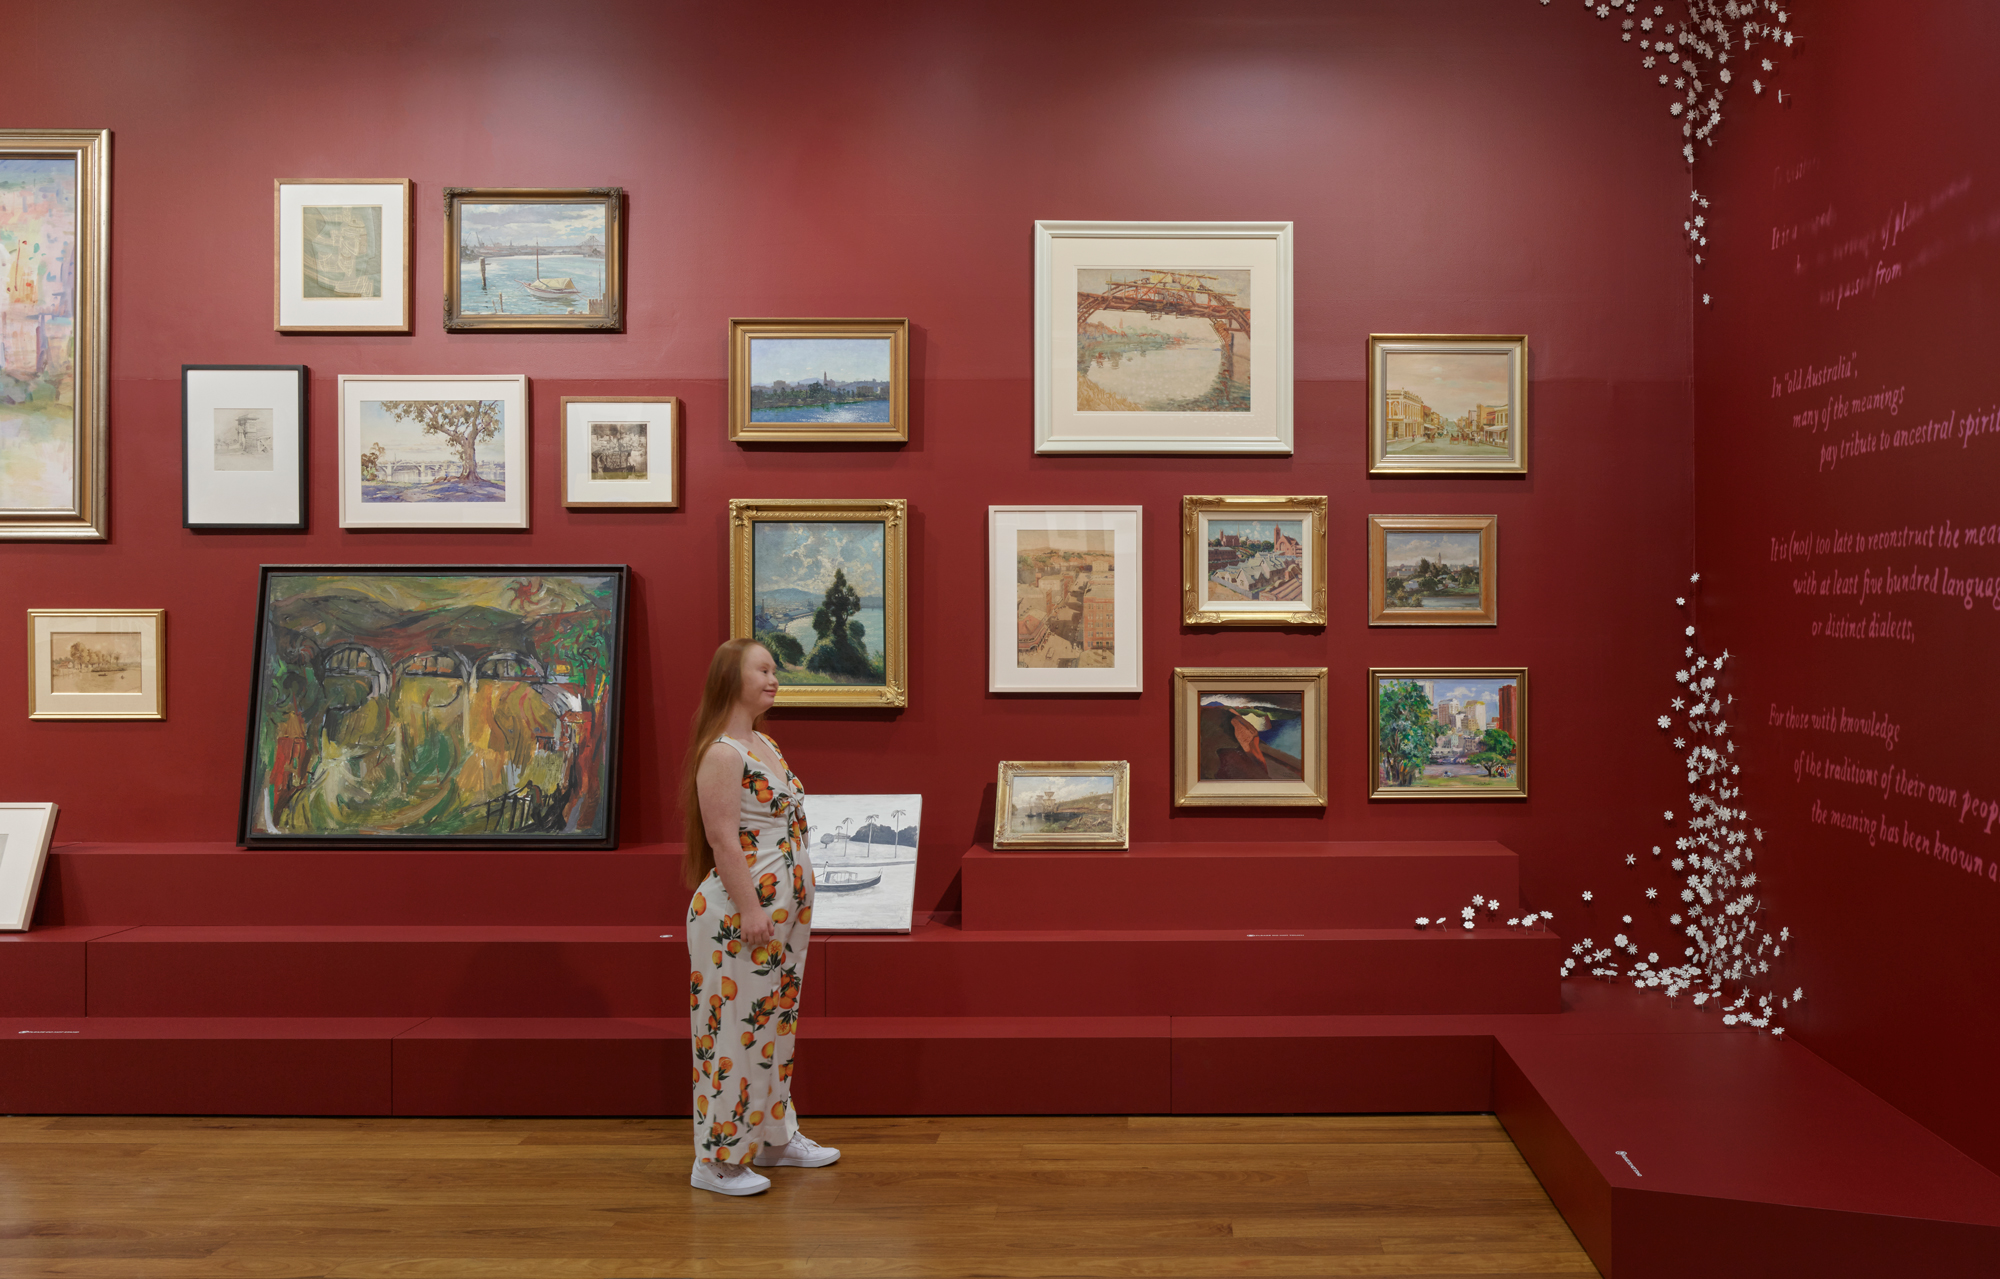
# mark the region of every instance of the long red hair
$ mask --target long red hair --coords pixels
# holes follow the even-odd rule
[[[684,819],[685,852],[683,866],[687,887],[696,888],[714,867],[714,851],[707,838],[698,794],[698,774],[707,749],[716,742],[743,692],[742,670],[748,649],[761,646],[757,640],[745,637],[727,640],[716,649],[708,669],[701,700],[693,719],[680,790],[680,801]],[[752,728],[761,726],[762,716],[758,717]]]

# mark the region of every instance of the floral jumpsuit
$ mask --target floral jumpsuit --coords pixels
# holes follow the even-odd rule
[[[751,749],[725,735],[716,740],[744,757],[738,841],[755,889],[775,925],[772,941],[752,948],[742,938],[741,915],[713,869],[690,899],[687,936],[691,962],[690,993],[695,1137],[702,1161],[746,1164],[764,1143],[784,1145],[798,1132],[790,1091],[797,1021],[814,894],[802,788],[770,737],[758,732],[755,750],[776,765],[752,758]]]

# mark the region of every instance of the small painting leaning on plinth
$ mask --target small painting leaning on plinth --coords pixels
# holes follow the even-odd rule
[[[1324,667],[1305,668],[1176,668],[1174,679],[1174,802],[1176,806],[1324,806],[1327,801],[1327,673]]]
[[[1370,473],[1520,474],[1527,472],[1527,339],[1520,335],[1371,335],[1368,348],[1369,424],[1368,456]]]
[[[809,854],[816,892],[811,921],[813,932],[910,932],[912,922],[922,804],[921,794],[809,794],[804,801],[808,824]]]
[[[59,809],[55,803],[0,802],[0,931],[19,932],[30,926]]]
[[[1374,668],[1368,671],[1370,799],[1460,799],[1525,798],[1529,743],[1526,669],[1522,668]]]
[[[1004,761],[998,764],[993,849],[1126,849],[1129,844],[1129,761]]]

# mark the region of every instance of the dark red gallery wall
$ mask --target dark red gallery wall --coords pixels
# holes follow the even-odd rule
[[[62,839],[217,840],[233,830],[259,562],[630,562],[636,575],[626,727],[624,835],[634,842],[677,838],[669,793],[702,662],[726,632],[724,514],[730,497],[895,496],[911,502],[911,707],[899,714],[786,713],[774,728],[814,790],[922,791],[927,801],[919,908],[954,902],[957,852],[987,830],[998,759],[1130,758],[1135,839],[1498,838],[1523,853],[1529,894],[1562,911],[1626,848],[1648,843],[1674,783],[1648,725],[1679,624],[1662,590],[1691,560],[1688,278],[1673,124],[1597,22],[1530,3],[984,4],[350,4],[339,7],[77,2],[16,16],[0,114],[9,123],[114,129],[112,539],[107,545],[0,545],[0,672],[22,670],[22,608],[161,605],[169,611],[169,718],[162,724],[27,723],[21,680],[0,680],[6,794],[63,804]],[[1292,219],[1297,223],[1297,454],[1283,459],[1039,458],[1031,453],[1031,223],[1035,218]],[[335,524],[334,375],[371,372],[523,372],[533,378],[534,529],[524,534],[345,534]],[[985,693],[985,506],[1024,502],[1145,504],[1146,693],[1138,698],[996,698]],[[444,335],[439,325],[441,187],[621,185],[630,193],[629,330],[624,335]],[[722,419],[725,319],[741,315],[896,315],[912,319],[915,423],[908,447],[841,450],[731,446]],[[1532,471],[1525,479],[1369,479],[1364,465],[1364,343],[1369,332],[1526,332],[1531,340]],[[1175,665],[1319,665],[1332,668],[1332,803],[1325,813],[1170,809],[1168,690]],[[1364,668],[1401,663],[1518,664],[1532,670],[1536,757],[1529,802],[1372,804],[1364,798]],[[178,366],[184,362],[304,362],[314,369],[313,528],[297,535],[189,533],[178,527]],[[416,330],[410,337],[280,337],[271,333],[271,188],[278,178],[409,177],[416,183]],[[1188,633],[1178,625],[1178,501],[1186,493],[1329,494],[1333,623],[1323,632]],[[1364,516],[1430,510],[1500,515],[1501,622],[1497,630],[1371,630],[1364,625]],[[556,494],[554,402],[569,393],[679,394],[687,404],[686,508],[666,514],[568,513]]]
[[[2000,784],[1988,749],[2000,696],[1988,674],[2000,645],[1993,587],[2000,572],[1996,347],[2000,348],[2000,137],[1986,87],[2000,44],[2000,10],[1975,0],[1915,4],[1870,0],[1792,14],[1809,39],[1779,78],[1789,98],[1740,105],[1698,178],[1712,198],[1711,262],[1695,286],[1715,295],[1697,322],[1699,553],[1708,639],[1737,654],[1731,688],[1744,705],[1745,803],[1766,834],[1769,919],[1801,934],[1791,975],[1808,993],[1790,1021],[1803,1042],[1989,1166],[2000,1167],[2000,1108],[1993,1103],[1992,1064],[2000,1045],[1991,981],[2000,963]]]

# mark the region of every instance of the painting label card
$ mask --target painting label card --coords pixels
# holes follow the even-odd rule
[[[412,213],[410,182],[403,180],[334,182],[278,180],[276,191],[276,329],[281,332],[404,332],[410,328],[409,278]]]
[[[989,507],[989,690],[997,692],[1140,692],[1142,673],[1140,507],[994,507]]]
[[[342,375],[339,380],[341,493],[341,526],[349,528],[525,528],[528,524],[528,403],[525,377]]]
[[[560,404],[563,505],[572,508],[668,508],[678,505],[678,400],[673,397],[563,397]]]
[[[1526,471],[1526,338],[1521,336],[1373,335],[1369,347],[1370,414],[1370,467],[1372,472],[1517,473]]]
[[[1525,670],[1520,668],[1371,669],[1370,673],[1370,798],[1518,798],[1526,795],[1526,757],[1529,744]]]
[[[32,719],[164,719],[164,611],[141,609],[107,609],[103,610],[28,610],[30,713]]]
[[[837,795],[810,794],[804,801],[809,827],[809,858],[816,889],[812,925],[814,932],[907,932],[911,930],[921,821],[922,796],[913,794]]]

